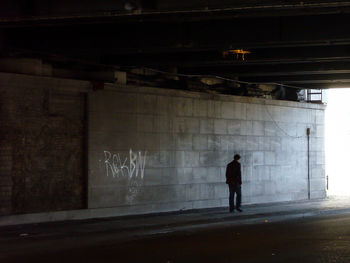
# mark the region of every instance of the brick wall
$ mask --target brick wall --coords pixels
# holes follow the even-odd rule
[[[11,214],[77,209],[85,207],[85,186],[86,182],[84,164],[85,98],[83,92],[88,84],[84,82],[25,76],[26,75],[0,73],[0,98],[1,112],[0,119],[1,123],[0,132],[1,136],[0,169],[0,191],[1,214]]]

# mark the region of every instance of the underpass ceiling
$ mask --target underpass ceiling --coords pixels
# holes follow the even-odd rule
[[[59,67],[86,69],[111,68],[126,71],[142,67],[174,72],[174,67],[177,73],[193,75],[216,75],[245,82],[260,83],[279,83],[300,88],[326,88],[350,86],[350,31],[348,27],[350,23],[350,1],[229,1],[201,1],[197,0],[177,1],[98,1],[86,1],[83,6],[79,1],[7,1],[2,2],[3,7],[0,12],[0,49],[2,57],[19,58],[23,57],[38,58]],[[241,49],[251,51],[243,59],[234,55],[224,57],[223,52],[232,49]]]

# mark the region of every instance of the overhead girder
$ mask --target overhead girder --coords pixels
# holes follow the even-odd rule
[[[350,88],[350,82],[349,80],[345,82],[333,83],[303,83],[302,85],[298,85],[298,86],[302,86],[302,88],[307,89],[324,89],[341,88]]]
[[[337,76],[341,74],[350,74],[350,69],[332,70],[319,70],[299,71],[295,71],[295,68],[294,71],[282,72],[283,71],[277,72],[258,72],[238,73],[234,73],[234,75],[240,77],[240,78],[253,77],[273,77],[274,80],[279,79],[275,77],[281,77],[282,80],[284,78],[282,77],[295,76],[303,76],[308,75],[312,76],[313,79],[314,77],[313,75],[333,76]]]
[[[346,72],[350,67],[350,61],[337,61],[335,62],[309,63],[278,64],[267,64],[262,67],[261,65],[250,65],[246,64],[242,65],[234,65],[222,67],[216,67],[186,68],[182,68],[182,72],[189,74],[193,74],[198,73],[206,74],[210,73],[217,74],[234,74],[238,76],[272,76],[295,75],[304,75],[321,74],[325,74],[329,71],[329,74],[336,73],[348,73]]]
[[[222,50],[230,48],[237,48],[252,49],[289,46],[294,43],[303,46],[329,45],[350,43],[350,32],[345,25],[350,23],[350,14],[334,15],[279,17],[232,19],[231,20],[185,23],[174,23],[170,22],[164,23],[123,23],[59,26],[54,27],[16,28],[7,28],[4,32],[9,39],[18,46],[25,45],[21,40],[26,39],[25,44],[28,48],[44,50],[53,50],[62,49],[73,51],[82,48],[94,50],[98,49],[106,53],[121,54],[149,53],[154,54],[168,52],[183,52],[197,50]]]
[[[295,0],[284,1],[264,0],[257,1],[227,0],[222,1],[210,0],[203,1],[199,0],[180,0],[176,1],[168,0],[142,0],[122,1],[100,0],[101,1],[85,0],[83,5],[80,1],[75,0],[65,1],[61,0],[39,1],[25,0],[19,1],[3,0],[0,12],[0,25],[7,26],[36,26],[41,24],[52,25],[56,24],[89,23],[100,23],[120,21],[133,21],[137,20],[150,21],[198,21],[218,19],[228,19],[242,17],[287,16],[300,15],[327,14],[337,14],[350,12],[350,2],[345,0],[339,0],[335,1],[323,0],[318,1],[310,0],[299,1]],[[129,8],[124,4],[129,2]]]
[[[265,83],[272,82],[276,82],[288,84],[303,83],[332,83],[339,82],[341,83],[345,81],[345,82],[350,80],[350,76],[349,73],[341,73],[339,74],[329,74],[325,75],[321,74],[315,75],[307,75],[303,74],[291,76],[274,76],[252,77],[241,77],[238,79],[245,81],[254,82]]]

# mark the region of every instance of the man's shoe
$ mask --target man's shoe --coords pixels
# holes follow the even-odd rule
[[[240,208],[236,208],[237,211],[242,212],[244,211]]]
[[[231,213],[235,212],[234,211],[233,209],[228,211]]]

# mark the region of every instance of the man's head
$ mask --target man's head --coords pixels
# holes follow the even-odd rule
[[[235,154],[234,156],[234,160],[237,161],[239,161],[241,157],[239,154]]]

